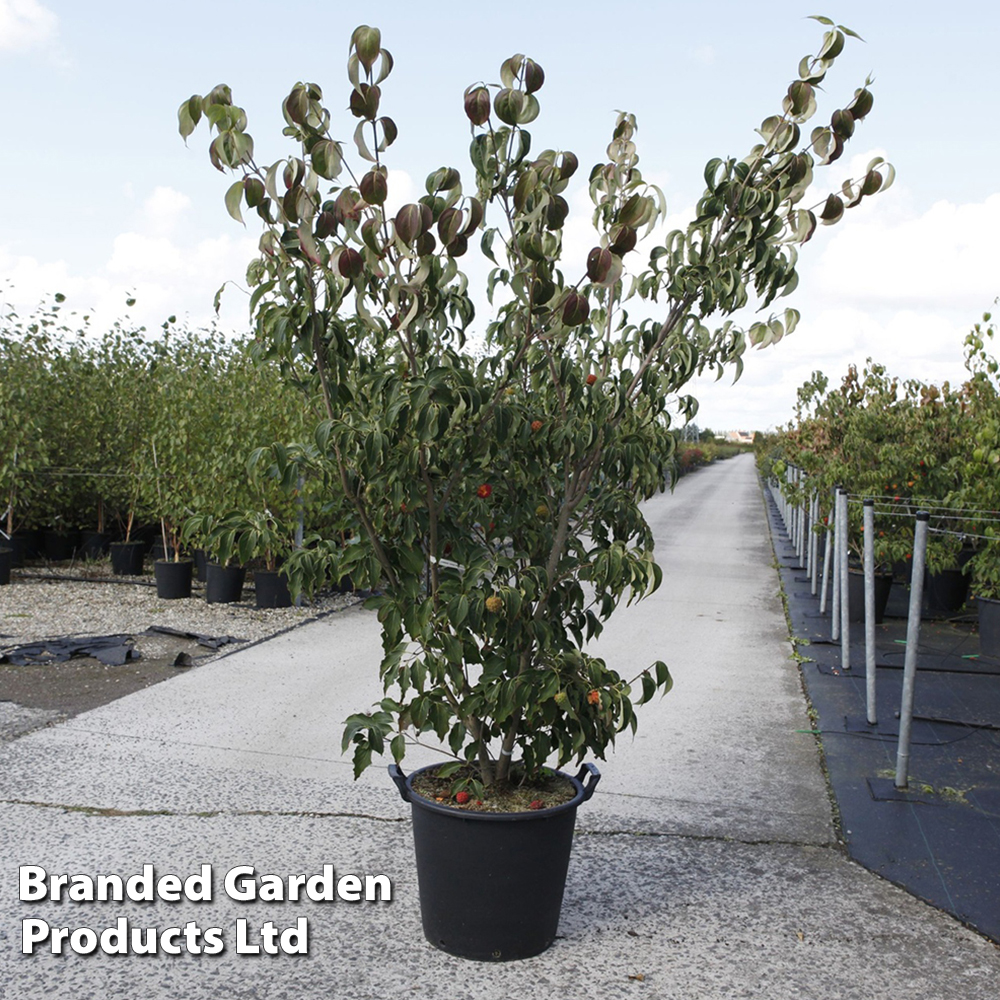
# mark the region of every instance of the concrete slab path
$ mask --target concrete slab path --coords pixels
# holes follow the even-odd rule
[[[340,749],[341,720],[378,698],[379,630],[372,614],[355,608],[214,662],[202,669],[0,746],[0,999],[38,1000],[46,996],[266,1000],[326,998],[547,998],[553,996],[691,998],[995,998],[1000,981],[1000,952],[984,938],[850,861],[838,841],[820,760],[790,646],[754,462],[747,456],[701,470],[647,506],[665,576],[660,591],[610,622],[595,649],[620,671],[631,674],[661,657],[675,676],[675,691],[641,711],[638,738],[624,740],[601,767],[604,777],[593,800],[581,808],[558,942],[544,955],[522,962],[489,966],[457,960],[432,948],[422,939],[407,809],[380,767],[355,782]],[[212,900],[168,902],[24,902],[19,899],[18,867],[41,866],[50,874],[136,874],[145,863],[183,878],[212,866]],[[281,876],[319,873],[325,863],[341,874],[385,874],[392,883],[392,902],[234,901],[222,890],[225,874],[238,865]],[[35,919],[55,928],[106,930],[123,917],[138,928],[179,928],[180,955],[51,955],[49,941],[22,956],[22,920]],[[308,928],[308,955],[238,954],[237,923],[245,920],[250,944],[268,920],[282,931],[302,919]],[[220,928],[221,954],[191,954],[183,928],[198,947],[207,928]],[[435,758],[421,749],[405,761],[412,768]],[[477,893],[476,871],[454,873]]]

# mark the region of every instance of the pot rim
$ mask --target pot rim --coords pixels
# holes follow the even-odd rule
[[[394,763],[388,766],[389,774],[399,790],[402,798],[414,807],[458,819],[492,822],[517,822],[548,818],[577,808],[581,803],[590,799],[601,777],[600,772],[593,763],[584,763],[576,777],[554,768],[554,774],[567,778],[575,787],[576,791],[572,799],[567,802],[542,809],[509,813],[488,812],[469,809],[457,809],[428,799],[413,791],[412,782],[421,773],[436,768],[440,764],[431,764],[405,775],[399,765]],[[591,780],[586,784],[582,781],[588,774]]]

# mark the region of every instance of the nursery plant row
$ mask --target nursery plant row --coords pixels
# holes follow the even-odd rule
[[[861,371],[852,365],[838,386],[831,388],[829,378],[819,371],[799,389],[794,420],[777,433],[757,441],[758,460],[763,475],[778,484],[787,501],[800,507],[818,498],[820,515],[819,531],[829,520],[836,486],[848,492],[848,545],[854,561],[860,564],[864,544],[862,500],[875,500],[874,551],[877,572],[905,575],[912,557],[915,513],[922,508],[931,514],[926,559],[930,574],[961,570],[978,598],[1000,600],[1000,366],[989,350],[995,327],[988,312],[965,339],[966,379],[959,385],[936,385],[894,376],[886,367],[869,359]]]
[[[85,320],[63,319],[63,297],[59,295],[26,319],[8,312],[0,338],[0,528],[13,542],[45,532],[51,549],[71,552],[81,532],[87,533],[88,554],[97,554],[112,540],[159,539],[169,560],[199,548],[221,563],[245,564],[255,559],[270,570],[292,551],[303,532],[332,538],[345,531],[335,489],[310,472],[308,446],[289,446],[287,442],[304,441],[309,413],[293,383],[295,372],[281,372],[277,364],[255,357],[252,340],[228,340],[215,330],[192,331],[168,320],[156,336],[118,324],[102,335],[90,331]]]
[[[25,320],[9,312],[0,339],[0,531],[0,545],[16,545],[19,553],[46,544],[51,559],[68,558],[75,552],[101,557],[110,543],[157,540],[161,556],[177,562],[187,552],[202,551],[219,564],[241,566],[254,560],[270,571],[311,538],[312,544],[285,568],[296,591],[307,578],[314,588],[331,539],[351,538],[355,527],[344,503],[340,485],[314,471],[310,446],[288,444],[308,441],[310,415],[293,371],[256,356],[252,340],[228,340],[215,330],[189,330],[168,319],[157,336],[118,324],[101,336],[64,314],[64,298],[60,294]],[[676,450],[675,474],[679,475],[739,450],[736,446],[702,440]],[[313,563],[304,577],[297,570],[304,559]]]

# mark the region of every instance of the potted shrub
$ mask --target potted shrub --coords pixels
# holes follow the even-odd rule
[[[690,228],[668,234],[642,264],[635,242],[665,215],[663,198],[639,173],[633,116],[619,114],[605,161],[590,172],[595,239],[583,273],[564,274],[561,258],[568,185],[579,164],[571,152],[545,149],[525,129],[537,117],[544,72],[536,62],[517,54],[501,65],[499,86],[473,85],[463,95],[472,138],[473,185],[465,188],[457,170],[443,167],[428,176],[425,196],[389,214],[387,157],[398,128],[382,107],[382,87],[394,64],[376,28],[360,26],[350,39],[349,97],[361,170],[348,171],[317,84],[298,83],[284,100],[285,134],[299,145],[284,159],[259,167],[245,114],[223,84],[180,105],[180,131],[187,138],[204,115],[215,134],[208,149],[214,166],[239,174],[224,198],[234,218],[251,209],[262,219],[261,254],[247,270],[258,352],[280,360],[321,411],[310,439],[359,526],[352,544],[326,548],[336,572],[378,592],[369,602],[383,626],[385,700],[347,720],[343,743],[360,775],[378,752],[392,753],[395,779],[413,805],[424,930],[431,943],[459,955],[505,959],[537,954],[554,939],[575,809],[593,790],[595,777],[566,779],[566,801],[560,803],[548,765],[603,756],[619,732],[635,729],[634,706],[670,689],[669,668],[660,661],[624,678],[584,648],[621,601],[641,598],[660,582],[651,535],[639,505],[669,481],[675,409],[692,417],[697,403],[680,392],[696,373],[738,369],[747,343],[768,346],[793,329],[794,309],[741,329],[726,319],[755,293],[764,307],[795,286],[795,245],[892,180],[882,160],[814,209],[797,207],[818,165],[835,160],[873,101],[867,85],[802,147],[799,129],[817,109],[814,94],[849,33],[822,18],[827,29],[818,55],[804,60],[777,113],[762,122],[761,140],[744,159],[713,159],[705,171],[707,187]],[[476,243],[492,265],[486,289],[495,311],[470,343],[475,308],[459,260]],[[405,778],[399,768],[410,734],[435,736],[452,760]],[[440,886],[466,863],[490,893],[450,894]],[[514,838],[518,861],[504,867],[494,837]],[[633,292],[652,317],[636,321],[622,306]],[[493,813],[509,791],[524,804],[517,813]],[[528,895],[545,920],[522,920]],[[542,870],[553,897],[542,901],[535,890]],[[448,843],[443,856],[424,834]],[[517,897],[516,919],[501,911]],[[445,793],[419,794],[423,781]]]
[[[246,576],[246,566],[240,557],[239,540],[246,523],[244,516],[237,511],[219,517],[209,514],[196,514],[188,516],[183,527],[183,536],[187,539],[201,539],[207,558],[206,603],[238,603],[241,599]]]
[[[256,595],[256,603],[259,608],[289,607],[293,603],[287,577],[279,568],[280,561],[291,551],[294,544],[294,531],[284,530],[272,512],[266,508],[262,510],[232,511],[206,530],[206,517],[198,514],[188,519],[184,533],[198,534],[205,538],[206,550],[215,556],[222,567],[228,566],[231,560],[236,559],[236,565],[228,568],[245,571],[245,567],[257,558],[263,562],[263,568],[253,570]]]

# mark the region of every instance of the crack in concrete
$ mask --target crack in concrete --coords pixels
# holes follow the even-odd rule
[[[0,804],[61,811],[95,817],[122,818],[155,818],[166,817],[181,818],[256,817],[327,819],[349,818],[396,824],[410,822],[408,817],[386,817],[358,812],[302,810],[198,810],[190,811],[163,809],[120,809],[113,807],[90,805],[73,805],[65,803],[18,799],[2,799]],[[604,837],[657,838],[754,846],[775,846],[801,848],[833,849],[843,853],[841,845],[835,842],[818,843],[809,841],[766,838],[743,838],[713,834],[699,834],[687,832],[653,831],[640,831],[623,829],[601,830],[575,830],[576,837]]]
[[[697,842],[707,842],[748,846],[776,846],[827,850],[832,849],[844,855],[844,846],[836,841],[818,842],[814,841],[765,838],[745,838],[714,834],[701,834],[686,832],[654,831],[641,831],[621,829],[613,830],[577,830],[575,836],[621,836],[686,840]]]
[[[400,823],[407,822],[406,818],[381,817],[370,814],[339,811],[329,812],[310,810],[201,810],[192,811],[139,809],[125,809],[88,805],[74,805],[62,803],[15,799],[0,800],[3,805],[17,805],[35,808],[56,810],[96,817],[182,817],[200,818],[233,817],[324,818],[355,818],[387,823]]]

